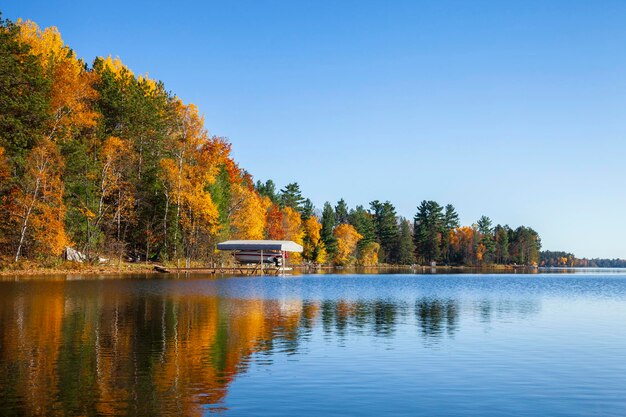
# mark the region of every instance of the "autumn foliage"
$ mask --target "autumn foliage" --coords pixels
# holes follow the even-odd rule
[[[33,259],[60,255],[67,246],[73,246],[91,259],[106,257],[184,262],[216,260],[215,243],[225,239],[287,239],[305,245],[305,254],[291,256],[290,262],[325,262],[326,254],[319,235],[320,224],[315,217],[306,216],[296,207],[261,195],[254,186],[250,175],[239,167],[230,155],[231,145],[227,140],[209,134],[204,125],[204,119],[195,105],[186,103],[166,90],[162,83],[143,75],[136,76],[118,57],[98,57],[90,68],[65,44],[56,27],[41,29],[32,21],[3,22],[3,58],[15,66],[2,73],[0,81],[9,85],[24,84],[34,92],[0,104],[3,112],[20,116],[11,126],[23,129],[6,129],[0,135],[0,195],[2,255],[18,260],[22,257]]]
[[[337,248],[334,259],[334,263],[338,265],[348,265],[355,262],[355,254],[358,242],[363,236],[357,232],[353,226],[349,224],[341,224],[335,228],[334,235],[337,241]]]
[[[97,57],[91,65],[80,60],[54,27],[41,29],[32,21],[0,21],[0,39],[0,257],[8,260],[57,258],[70,245],[94,261],[102,258],[183,263],[224,261],[224,255],[215,249],[218,241],[229,239],[266,239],[291,240],[304,246],[304,252],[290,257],[290,263],[374,266],[380,262],[408,265],[433,262],[480,265],[495,263],[537,264],[540,245],[538,234],[529,228],[490,227],[490,221],[481,218],[478,225],[460,226],[454,207],[423,201],[413,224],[398,216],[392,203],[374,200],[369,210],[360,205],[351,211],[343,199],[333,208],[328,202],[321,213],[301,194],[298,183],[288,184],[278,193],[272,181],[254,183],[251,175],[239,166],[231,156],[231,145],[227,139],[209,134],[199,109],[169,92],[161,82],[144,75],[137,75],[117,57]]]
[[[95,127],[99,115],[95,110],[92,105],[98,94],[93,85],[98,75],[85,69],[84,63],[77,58],[74,53],[63,41],[55,26],[41,30],[33,21],[17,21],[20,28],[19,40],[30,47],[33,55],[37,56],[44,72],[50,78],[51,86],[49,101],[51,121],[45,135],[51,140],[59,140],[68,139],[74,130]]]
[[[309,259],[315,263],[321,264],[325,262],[327,258],[327,254],[324,243],[321,238],[321,230],[322,226],[319,220],[316,216],[311,216],[303,222],[304,236],[304,249],[303,256],[307,259]]]

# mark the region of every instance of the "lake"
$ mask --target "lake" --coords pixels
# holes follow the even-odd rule
[[[614,270],[559,274],[351,275],[306,275],[287,277],[142,276],[84,280],[56,279],[0,282],[0,415],[196,415],[251,416],[401,416],[626,416],[626,272]]]

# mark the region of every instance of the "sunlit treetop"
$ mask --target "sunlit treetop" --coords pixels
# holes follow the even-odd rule
[[[156,93],[159,89],[159,82],[148,77],[148,76],[147,72],[145,75],[138,75],[137,79],[139,83],[145,85],[146,89],[146,92],[152,95]]]
[[[46,71],[52,82],[50,100],[53,123],[47,135],[49,139],[56,140],[60,138],[68,138],[74,128],[85,128],[94,126],[99,116],[92,108],[91,103],[98,97],[98,93],[93,87],[97,77],[95,73],[87,70],[83,61],[77,58],[73,50],[65,45],[57,28],[53,27],[42,29],[33,21],[18,21],[20,42],[29,46],[32,54],[38,57],[41,65]]]
[[[17,24],[20,28],[20,41],[30,46],[33,54],[42,57],[42,65],[47,68],[54,59],[74,58],[75,54],[69,47],[65,45],[57,28],[53,26],[43,29],[41,29],[34,21],[18,19]]]
[[[130,76],[134,77],[134,74],[125,64],[124,65],[119,57],[112,58],[109,54],[106,58],[99,57],[102,61],[104,68],[115,74],[117,78],[122,78],[125,76]]]

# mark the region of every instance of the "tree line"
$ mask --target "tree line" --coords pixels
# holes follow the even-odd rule
[[[626,260],[617,258],[613,259],[599,258],[577,258],[574,254],[563,251],[542,251],[540,254],[540,265],[546,267],[579,267],[602,268],[626,268]]]
[[[260,194],[301,214],[305,222],[319,217],[320,228],[315,247],[308,245],[305,233],[305,247],[310,247],[310,253],[305,252],[305,258],[315,261],[327,260],[337,265],[350,265],[371,266],[379,263],[404,265],[440,263],[450,265],[473,265],[506,264],[537,265],[541,246],[539,235],[531,228],[523,226],[514,229],[506,225],[493,225],[488,216],[483,216],[470,226],[461,226],[458,213],[452,204],[443,206],[434,201],[422,201],[412,221],[397,215],[394,205],[390,202],[372,201],[367,209],[362,204],[350,209],[343,198],[333,206],[330,202],[326,202],[318,214],[310,200],[304,198],[297,183],[290,184],[278,193],[273,180],[264,183],[258,180],[254,186]]]
[[[327,202],[319,211],[294,182],[279,190],[272,181],[257,182],[231,158],[231,144],[226,138],[210,135],[196,106],[185,102],[166,89],[163,83],[132,72],[119,58],[98,57],[89,65],[77,56],[54,27],[41,29],[33,22],[0,20],[0,255],[5,262],[18,262],[24,258],[37,261],[59,257],[67,247],[74,247],[91,260],[114,257],[189,264],[193,261],[218,261],[224,255],[215,250],[217,242],[228,239],[286,239],[302,244],[305,252],[294,256],[291,262],[344,265],[409,264],[434,262],[461,265],[480,265],[494,263],[534,264],[539,261],[540,238],[534,230],[524,227],[493,226],[486,216],[469,226],[461,226],[453,205],[441,206],[433,201],[422,201],[412,221],[398,216],[391,202],[372,201],[368,207],[349,208],[343,199],[334,206]]]

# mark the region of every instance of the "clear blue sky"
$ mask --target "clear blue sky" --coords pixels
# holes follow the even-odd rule
[[[531,226],[541,234],[545,249],[573,251],[577,256],[626,258],[626,9],[625,1],[313,1],[91,1],[5,1],[2,10],[7,18],[29,18],[44,26],[57,25],[67,43],[90,63],[96,55],[117,55],[136,73],[149,73],[186,101],[199,105],[211,133],[231,138],[235,159],[258,179],[272,178],[280,187],[295,180],[316,206],[344,197],[351,207],[376,199],[393,201],[402,216],[412,217],[419,202],[425,198],[455,205],[467,225],[485,213],[496,223]]]

